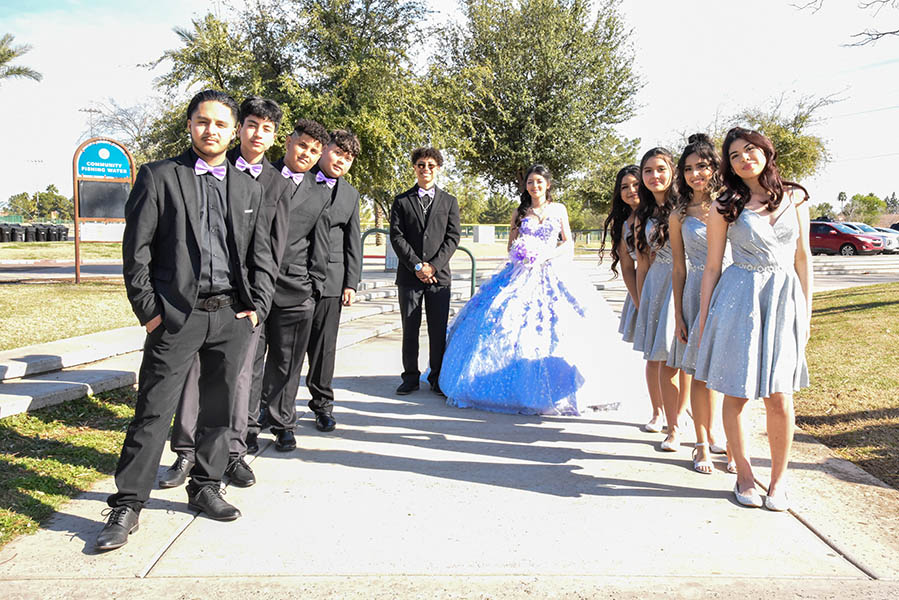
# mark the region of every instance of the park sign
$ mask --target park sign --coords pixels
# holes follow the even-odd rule
[[[129,151],[120,143],[112,139],[99,137],[88,139],[76,149],[73,159],[74,219],[76,283],[80,283],[80,242],[116,241],[121,243],[124,224],[124,208],[134,181],[134,161]]]
[[[77,157],[77,175],[82,177],[122,179],[131,179],[132,169],[131,160],[125,148],[110,140],[100,139],[95,139],[84,145]]]

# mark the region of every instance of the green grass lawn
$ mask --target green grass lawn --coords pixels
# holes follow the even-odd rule
[[[811,385],[795,396],[797,423],[807,432],[831,448],[840,456],[856,464],[892,486],[899,488],[899,359],[899,284],[884,284],[817,293],[813,300],[812,334],[807,352]]]
[[[138,324],[127,299],[123,282],[112,282],[62,283],[7,284],[0,286],[0,306],[5,307],[0,313],[0,351],[28,345]]]
[[[127,426],[133,416],[136,394],[131,387],[31,412],[0,419],[0,531],[0,547],[20,535],[32,532],[68,501],[114,471]]]
[[[75,262],[74,240],[63,242],[9,242],[0,244],[0,260],[66,260]],[[122,257],[122,247],[121,243],[103,242],[94,242],[80,244],[81,260],[115,260],[120,261]]]

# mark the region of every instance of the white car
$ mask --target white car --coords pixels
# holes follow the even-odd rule
[[[899,246],[899,231],[890,228],[878,227],[873,228],[888,237],[890,237],[894,240],[896,245]],[[894,249],[892,250],[884,250],[894,253],[899,251],[898,249]]]
[[[894,253],[899,252],[899,236],[894,236],[883,232],[863,222],[844,222],[843,224],[859,231],[864,234],[879,236],[883,242],[883,253]]]

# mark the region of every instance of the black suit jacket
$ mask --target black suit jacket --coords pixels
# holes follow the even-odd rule
[[[141,168],[125,206],[126,223],[123,240],[123,271],[127,294],[137,317],[143,325],[159,314],[166,330],[173,333],[179,331],[192,311],[197,298],[201,254],[195,227],[199,226],[199,202],[194,171],[195,154],[190,149],[180,156],[146,164]],[[269,307],[259,289],[262,282],[273,287],[276,274],[270,239],[271,219],[264,213],[263,187],[225,161],[227,172],[228,213],[226,219],[230,247],[240,272],[234,274],[239,299],[245,308],[256,311],[261,320],[265,317]]]
[[[452,281],[449,261],[457,248],[461,237],[460,219],[458,203],[455,197],[435,186],[435,195],[426,219],[423,213],[418,194],[418,186],[416,185],[395,197],[390,212],[390,241],[398,257],[399,266],[396,279],[398,285],[423,288],[427,285],[417,278],[414,267],[419,262],[430,263],[435,269],[435,275],[439,286],[451,286]]]
[[[282,180],[288,183],[291,192],[288,201],[288,222],[286,243],[280,263],[279,274],[275,288],[274,303],[281,307],[297,306],[312,296],[315,291],[320,296],[324,290],[329,254],[330,221],[326,209],[330,201],[330,189],[323,183],[316,183],[314,171],[308,171],[298,186],[279,175],[284,161],[279,161],[273,166]]]
[[[263,169],[255,181],[262,185],[263,191],[263,215],[271,221],[270,236],[271,249],[276,274],[286,245],[288,224],[288,208],[294,186],[280,174],[280,166],[276,167],[263,156],[262,163]],[[251,285],[257,289],[260,296],[267,307],[271,305],[275,291],[275,283],[264,276],[257,281],[251,272]],[[240,155],[240,147],[236,146],[227,152],[227,157],[232,166]],[[248,177],[253,178],[248,172],[242,172]],[[235,168],[234,172],[241,172]]]
[[[332,200],[328,210],[328,216],[330,221],[329,252],[326,281],[322,297],[340,297],[345,288],[357,289],[361,279],[362,263],[362,249],[359,213],[360,203],[360,195],[356,189],[343,178],[339,178],[332,192]],[[310,173],[318,172],[316,167]]]

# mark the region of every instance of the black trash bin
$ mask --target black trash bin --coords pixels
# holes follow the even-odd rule
[[[36,241],[36,228],[32,225],[26,225],[23,227],[24,231],[24,242],[32,242]]]
[[[61,225],[57,227],[59,227],[59,231],[60,241],[68,241],[68,235],[69,229],[67,226]]]
[[[48,241],[48,226],[44,224],[34,224],[35,232],[35,242],[44,242]]]
[[[60,241],[59,230],[59,226],[55,224],[51,224],[47,226],[48,232],[48,241]]]
[[[4,223],[0,223],[0,243],[6,242],[10,242],[10,228],[9,224]]]
[[[9,233],[11,242],[25,242],[25,232],[22,226],[17,224],[13,224],[10,228],[10,232]]]

